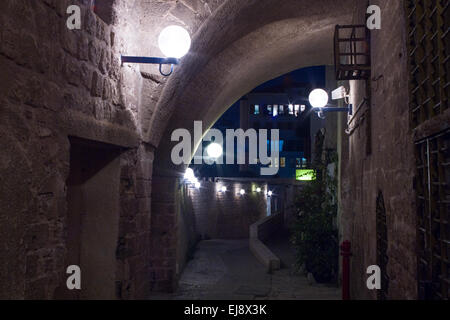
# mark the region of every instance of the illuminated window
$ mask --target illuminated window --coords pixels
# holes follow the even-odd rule
[[[255,115],[259,115],[260,113],[260,109],[259,105],[255,105],[254,108],[254,113]]]
[[[296,158],[296,168],[302,168],[302,158]]]
[[[316,175],[314,170],[308,169],[304,169],[298,170],[297,168],[296,173],[296,180],[299,181],[312,181],[316,179]]]
[[[308,165],[307,160],[306,158],[302,158],[302,168],[307,168]]]
[[[280,167],[284,168],[286,165],[286,161],[285,157],[281,157],[280,160]]]
[[[273,115],[274,117],[278,116],[278,105],[274,105],[273,108]]]
[[[267,140],[267,150],[273,151],[275,147],[275,143],[272,143],[271,140]],[[283,152],[284,140],[279,140],[279,152]]]
[[[298,117],[298,116],[300,112],[300,105],[296,104],[294,107],[294,112],[296,117]]]
[[[292,115],[294,114],[294,106],[291,104],[289,104],[289,114]]]
[[[267,111],[268,115],[272,115],[272,105],[268,105],[267,107]]]
[[[279,108],[279,114],[282,115],[284,114],[284,105],[280,105]]]
[[[300,110],[302,112],[304,112],[306,109],[306,105],[301,105]]]

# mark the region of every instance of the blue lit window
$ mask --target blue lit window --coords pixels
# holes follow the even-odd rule
[[[255,105],[254,108],[254,113],[255,115],[259,115],[260,113],[260,109],[259,105]]]
[[[267,140],[267,149],[272,151],[274,147],[274,143],[271,144],[271,140]],[[284,144],[284,140],[279,140],[279,152],[282,152],[283,150]]]

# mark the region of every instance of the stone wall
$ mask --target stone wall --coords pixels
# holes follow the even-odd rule
[[[165,80],[158,72],[156,67],[120,66],[120,55],[152,53],[160,55],[159,49],[142,44],[152,44],[163,27],[169,24],[181,24],[193,33],[217,5],[218,1],[115,1],[97,2],[95,13],[86,0],[5,0],[0,2],[0,80],[0,144],[2,148],[0,164],[0,227],[2,244],[0,248],[0,298],[35,298],[50,299],[59,295],[59,287],[66,277],[67,241],[67,205],[66,181],[71,170],[70,159],[71,145],[68,137],[77,137],[93,142],[107,143],[120,150],[120,164],[119,227],[116,252],[117,264],[114,282],[117,298],[145,297],[149,290],[149,253],[151,184],[154,147],[141,140],[141,133],[146,130]],[[81,30],[69,30],[66,26],[67,8],[73,4],[81,7]],[[151,28],[151,23],[157,23],[159,28]]]
[[[232,239],[249,238],[249,226],[266,214],[266,203],[264,194],[265,186],[261,184],[263,192],[259,194],[251,191],[252,187],[247,183],[229,181],[223,182],[213,182],[203,181],[200,190],[190,187],[183,183],[181,177],[160,177],[154,176],[153,183],[159,187],[152,189],[152,198],[157,200],[152,202],[151,238],[150,243],[150,264],[151,270],[150,279],[150,291],[157,291],[171,292],[176,288],[178,279],[198,240],[215,238],[224,239]],[[227,186],[228,191],[224,193],[218,191],[218,186]],[[245,197],[238,194],[242,187],[247,191]]]
[[[188,193],[192,203],[195,219],[196,231],[202,239],[242,239],[249,238],[249,229],[251,224],[266,216],[266,197],[263,192],[268,188],[265,184],[258,185],[262,190],[261,194],[252,189],[252,184],[232,181],[222,181],[220,182],[203,182],[200,190],[189,188]],[[228,190],[224,193],[218,191],[221,186],[226,186]],[[247,193],[243,196],[239,193],[242,188]],[[257,185],[253,185],[254,190]]]
[[[349,141],[341,144],[341,167],[342,172],[341,193],[342,205],[341,209],[343,238],[352,242],[351,273],[351,297],[376,299],[376,291],[369,291],[366,286],[367,275],[366,270],[368,266],[376,264],[376,199],[379,192],[383,193],[387,215],[388,261],[387,271],[389,279],[388,299],[412,299],[417,297],[416,287],[415,214],[413,181],[414,167],[413,141],[409,124],[408,105],[408,83],[406,37],[406,22],[403,1],[394,1],[378,0],[369,3],[379,5],[382,10],[382,30],[371,30],[372,81],[350,81],[351,101],[356,108],[364,97],[371,97],[371,104],[363,106],[352,123],[349,136],[344,134],[343,139]],[[355,23],[364,23],[365,4],[363,0],[361,6],[355,9]]]

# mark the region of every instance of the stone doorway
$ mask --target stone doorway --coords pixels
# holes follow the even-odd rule
[[[67,182],[67,243],[66,266],[77,265],[81,267],[81,290],[69,291],[66,286],[67,273],[63,276],[61,285],[55,294],[56,298],[67,299],[115,299],[116,259],[116,245],[118,237],[119,223],[120,154],[121,148],[113,146],[76,138],[70,138],[71,147],[70,156],[70,172]]]

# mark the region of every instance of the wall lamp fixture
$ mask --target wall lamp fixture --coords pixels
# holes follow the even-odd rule
[[[325,107],[328,103],[329,99],[328,93],[322,89],[314,89],[309,96],[309,102],[313,108],[312,110],[317,113],[318,117],[322,119],[326,118],[325,117],[325,113],[332,112],[346,112],[350,115],[354,114],[353,113],[353,105],[349,103],[347,107]]]
[[[188,53],[191,45],[191,39],[189,34],[183,27],[172,25],[164,29],[159,36],[158,42],[160,50],[167,58],[153,57],[129,56],[121,56],[121,63],[129,63],[152,64],[159,64],[159,70],[162,76],[168,76],[172,74],[174,69],[174,65],[178,65],[182,57]],[[171,65],[171,69],[169,73],[165,73],[161,70],[163,65]]]

